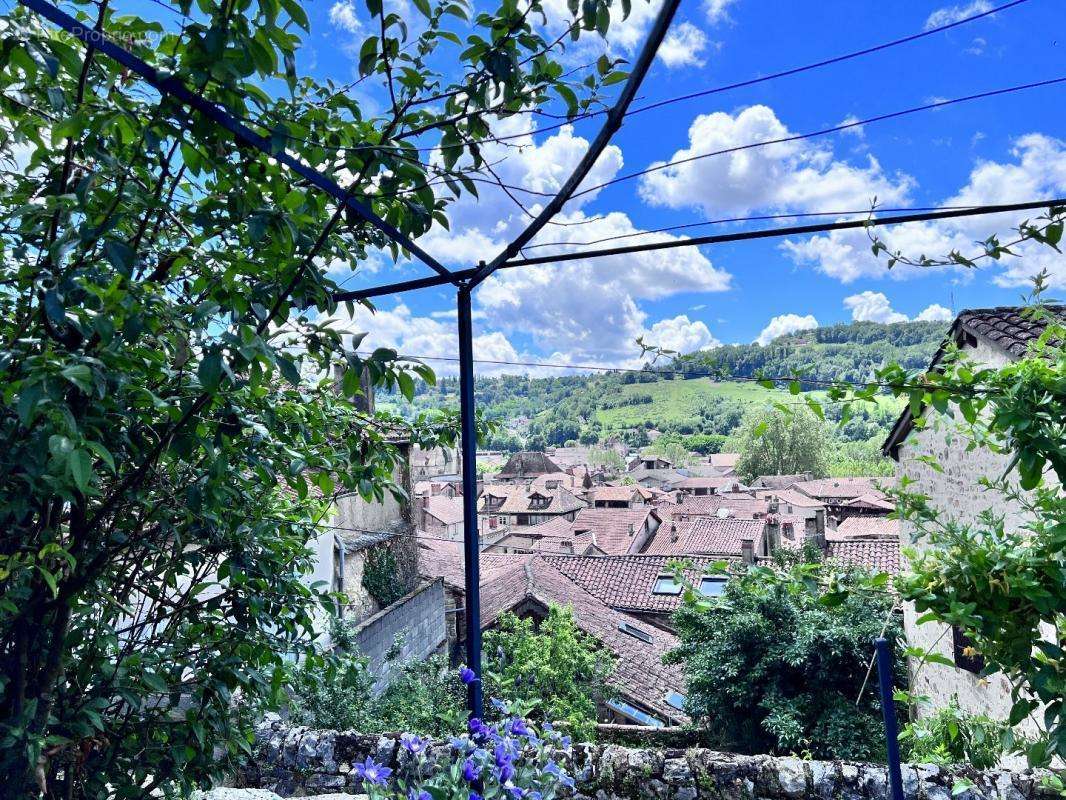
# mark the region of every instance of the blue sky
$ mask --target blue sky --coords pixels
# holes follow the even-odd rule
[[[1042,251],[976,271],[895,269],[873,259],[862,231],[837,235],[743,243],[516,270],[488,282],[476,294],[477,353],[486,358],[551,360],[596,364],[633,364],[635,335],[680,350],[753,340],[811,325],[861,319],[950,318],[952,309],[1015,303],[1035,269],[1049,267],[1060,295],[1066,281],[1066,261]],[[905,117],[792,145],[780,145],[709,159],[615,185],[566,208],[569,222],[607,215],[589,224],[548,229],[538,241],[578,241],[719,217],[866,208],[875,194],[891,206],[1011,202],[1066,193],[1066,84]],[[948,98],[1066,75],[1061,0],[1030,0],[996,15],[867,57],[633,116],[597,165],[592,183],[687,155],[816,129]],[[758,76],[876,44],[992,8],[995,2],[874,2],[768,3],[751,0],[685,0],[664,53],[646,79],[638,104]],[[381,298],[377,315],[343,323],[372,332],[369,341],[424,355],[454,355],[453,295],[444,289],[428,289],[399,299]],[[492,256],[522,225],[521,212],[501,193],[485,192],[480,203],[464,202],[454,210],[453,236],[441,231],[425,237],[425,247],[458,268]],[[512,182],[552,192],[561,183],[601,123],[598,118],[539,135],[523,119],[501,122],[499,131],[529,133],[501,171]],[[303,51],[304,69],[342,81],[354,75],[352,44],[361,41],[361,4],[342,0],[311,5],[314,32]],[[886,236],[889,243],[915,255],[939,255],[996,231],[1007,234],[1017,218],[905,226]],[[346,265],[335,265],[334,275],[353,287],[424,274],[416,264],[394,265],[383,258],[351,273]],[[614,54],[630,58],[643,39],[656,7],[634,0],[634,15],[604,45]],[[603,44],[592,41],[568,57],[577,60]],[[370,107],[379,100],[371,88],[363,97]],[[697,232],[721,232],[738,226],[714,226]]]

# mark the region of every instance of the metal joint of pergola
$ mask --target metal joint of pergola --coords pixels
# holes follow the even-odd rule
[[[477,505],[473,336],[471,303],[473,290],[497,270],[656,250],[806,234],[1044,208],[1066,205],[1066,199],[1058,198],[1018,203],[957,208],[878,217],[872,213],[867,219],[755,230],[529,258],[516,258],[530,241],[559,213],[575,193],[622,124],[623,119],[653,61],[680,4],[680,0],[665,0],[615,103],[607,112],[605,123],[564,185],[522,232],[493,259],[468,269],[450,270],[352,194],[355,187],[345,190],[329,177],[271,145],[269,140],[248,128],[232,114],[189,89],[176,76],[166,76],[107,37],[87,27],[46,0],[18,0],[22,4],[140,76],[162,94],[170,95],[233,134],[237,139],[280,162],[328,194],[362,220],[375,227],[419,261],[434,271],[435,275],[333,294],[332,299],[338,302],[366,299],[448,284],[456,286],[457,302],[464,528],[466,664],[479,678],[468,685],[468,703],[472,717],[482,715],[479,543]]]

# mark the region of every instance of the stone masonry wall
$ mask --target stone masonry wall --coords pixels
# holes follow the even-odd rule
[[[577,784],[574,800],[800,800],[811,797],[821,800],[883,800],[889,793],[884,765],[844,762],[807,761],[789,757],[745,756],[700,749],[635,749],[610,744],[575,746],[574,764],[567,765]],[[238,785],[272,790],[285,797],[311,795],[325,792],[362,791],[351,767],[369,756],[394,769],[401,765],[397,737],[289,727],[276,721],[264,724],[258,731],[257,756],[237,780]],[[903,766],[904,791],[908,800],[1047,800],[1055,795],[1042,785],[1043,774],[1028,771],[978,770],[962,767],[948,769],[929,765]],[[960,777],[974,784],[953,797],[952,791]],[[432,747],[430,755],[448,752],[446,744]]]
[[[420,661],[441,648],[447,639],[443,579],[437,579],[423,584],[407,595],[359,624],[353,633],[359,649],[367,658],[369,668],[377,680],[376,686],[383,689],[388,684],[393,672],[409,661]],[[390,654],[398,637],[402,640],[399,650]]]

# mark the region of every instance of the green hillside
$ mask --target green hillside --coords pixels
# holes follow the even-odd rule
[[[691,448],[708,451],[723,445],[753,407],[775,402],[800,403],[804,400],[781,389],[767,390],[750,378],[768,375],[798,378],[817,400],[826,400],[817,381],[834,380],[863,381],[870,378],[876,368],[893,360],[912,370],[926,366],[947,331],[945,323],[899,323],[889,325],[863,322],[815,329],[777,339],[768,345],[730,345],[690,354],[640,370],[540,378],[515,375],[476,379],[475,388],[478,405],[489,419],[499,422],[500,431],[490,445],[501,449],[536,448],[576,441],[590,445],[617,437],[636,447],[645,445],[652,430],[671,435]],[[879,440],[896,419],[901,405],[887,395],[836,429],[836,436],[843,442],[870,444]],[[442,379],[437,386],[420,385],[412,404],[395,397],[381,397],[382,405],[403,414],[458,406],[458,387],[455,379]],[[832,402],[822,404],[831,423],[840,420],[840,407]],[[722,379],[705,378],[708,373]]]

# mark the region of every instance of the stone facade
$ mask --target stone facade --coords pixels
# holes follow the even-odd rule
[[[887,772],[883,765],[848,762],[807,761],[790,757],[746,756],[701,749],[635,749],[611,744],[575,746],[574,763],[566,765],[577,781],[575,800],[798,800],[805,798],[853,800],[882,800],[888,795]],[[397,737],[363,735],[350,732],[314,731],[273,722],[263,724],[258,733],[258,755],[239,778],[240,785],[271,790],[284,797],[362,790],[351,766],[369,756],[392,768],[400,767],[401,755]],[[944,768],[928,765],[904,765],[903,774],[904,793],[908,800],[953,800],[953,790],[961,779],[973,785],[954,795],[954,800],[1031,800],[1054,797],[1053,791],[1044,788],[1042,772],[997,770],[977,771],[967,767]],[[430,758],[449,752],[445,744],[431,747]]]
[[[367,657],[369,669],[376,679],[376,688],[384,689],[390,681],[393,673],[409,661],[421,661],[442,648],[447,640],[444,585],[440,578],[423,584],[407,595],[359,624],[353,633],[360,652]]]
[[[907,490],[925,495],[942,516],[964,524],[975,524],[982,512],[990,508],[1004,517],[1007,530],[1020,528],[1025,522],[1023,511],[1016,503],[1006,501],[1000,493],[987,491],[978,481],[983,477],[997,479],[1010,467],[1010,457],[983,448],[967,449],[968,439],[957,430],[957,423],[949,417],[929,411],[925,428],[912,430],[899,449],[898,473],[914,481]],[[911,690],[930,699],[930,704],[922,704],[916,709],[920,717],[929,714],[956,698],[962,711],[1007,720],[1012,705],[1011,686],[1007,676],[998,673],[983,678],[968,669],[924,662],[918,669],[911,667]],[[936,622],[917,623],[917,615],[913,602],[904,604],[904,623],[908,644],[942,655],[958,664],[956,635],[950,627]],[[1001,367],[1010,362],[1006,353],[980,342],[976,347],[966,347],[966,355],[982,367]],[[901,545],[919,550],[927,546],[909,520],[901,520]],[[1036,734],[1037,722],[1031,718],[1022,722],[1018,729],[1022,734]],[[939,469],[922,460],[922,456],[931,456]]]

